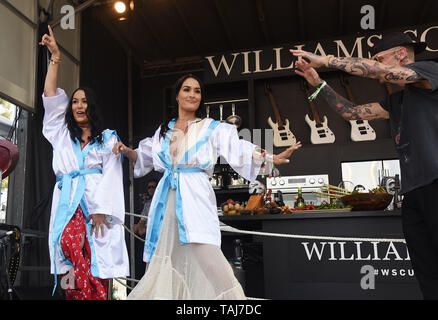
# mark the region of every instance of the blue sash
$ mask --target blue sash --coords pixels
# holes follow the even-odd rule
[[[61,191],[59,200],[53,225],[51,245],[54,247],[54,287],[52,293],[53,297],[57,284],[57,270],[56,266],[57,252],[58,244],[60,254],[64,262],[69,265],[72,265],[70,261],[65,258],[60,243],[63,231],[74,214],[80,204],[86,220],[89,214],[84,195],[86,184],[85,175],[90,174],[102,174],[102,170],[97,168],[84,168],[85,159],[89,152],[95,147],[101,148],[103,146],[96,142],[87,144],[82,150],[79,141],[77,138],[72,143],[73,149],[78,162],[79,170],[74,170],[69,173],[57,176],[58,187]],[[91,230],[91,222],[86,222],[87,236],[91,250],[91,272],[93,276],[98,277],[98,270],[93,240],[90,234]],[[118,138],[117,133],[113,130],[105,130],[103,133],[103,143],[113,134]],[[73,179],[78,179],[76,190],[71,203],[70,199]]]
[[[209,163],[202,165],[202,168],[196,167],[189,167],[183,168],[191,157],[196,154],[199,150],[209,139],[213,130],[221,123],[218,121],[212,121],[206,131],[202,138],[198,140],[196,144],[186,152],[177,168],[173,169],[172,164],[172,159],[169,148],[172,133],[175,123],[175,119],[168,123],[170,130],[166,133],[166,137],[162,140],[162,147],[158,155],[166,168],[162,177],[159,185],[155,193],[156,201],[149,217],[150,221],[148,226],[145,244],[145,252],[150,262],[155,251],[157,244],[164,216],[168,196],[169,188],[176,190],[175,209],[177,219],[180,244],[182,245],[187,244],[187,237],[183,219],[182,200],[181,196],[179,179],[181,174],[187,173],[204,172],[203,168],[207,167]]]

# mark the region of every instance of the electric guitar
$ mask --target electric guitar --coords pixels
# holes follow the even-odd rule
[[[367,141],[376,139],[376,134],[374,130],[370,125],[367,120],[349,120],[351,127],[351,132],[350,136],[352,141]],[[354,99],[352,93],[348,80],[346,79],[344,75],[341,75],[341,83],[346,90],[348,95],[349,100],[354,103]]]
[[[309,86],[307,81],[301,80],[301,85],[302,89],[305,93],[305,97],[310,106],[313,115],[313,119],[312,121],[307,113],[305,119],[306,123],[307,123],[311,130],[311,134],[310,139],[312,144],[316,144],[335,143],[335,136],[328,126],[328,120],[326,116],[323,117],[323,121],[321,121],[319,114],[315,105],[313,101],[307,100],[310,95]]]
[[[278,107],[273,95],[269,84],[265,81],[265,93],[269,98],[272,108],[273,108],[276,120],[276,124],[272,120],[270,116],[268,119],[268,123],[273,130],[273,140],[274,146],[279,147],[286,147],[295,145],[296,141],[296,138],[289,128],[289,120],[285,118],[285,124],[282,120],[279,112]]]

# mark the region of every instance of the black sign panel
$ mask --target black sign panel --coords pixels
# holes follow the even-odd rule
[[[371,58],[370,50],[377,40],[382,38],[385,34],[397,30],[389,30],[385,32],[369,33],[357,36],[348,36],[322,40],[288,44],[237,51],[233,51],[204,57],[204,81],[208,83],[243,80],[253,78],[265,78],[296,75],[293,73],[294,63],[296,59],[289,51],[291,49],[300,49],[322,55],[327,55],[331,54],[338,57],[350,57]],[[406,28],[402,31],[409,34],[416,41],[425,41],[428,45],[425,52],[417,56],[417,60],[438,59],[438,24],[433,24]]]
[[[421,294],[406,245],[398,239],[403,239],[400,216],[392,216],[389,212],[386,216],[357,216],[337,218],[295,219],[263,222],[263,231],[284,234],[291,234],[317,236],[327,236],[327,239],[300,239],[263,237],[264,272],[266,298],[271,299],[421,299]]]

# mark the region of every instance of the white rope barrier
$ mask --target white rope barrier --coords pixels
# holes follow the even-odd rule
[[[120,279],[122,280],[135,282],[139,283],[137,282],[141,281],[136,279],[124,277],[119,277],[116,279]]]
[[[221,231],[226,232],[244,234],[272,237],[303,239],[320,240],[335,241],[372,242],[391,242],[406,243],[405,239],[376,238],[362,237],[363,238],[347,237],[334,237],[330,236],[308,235],[286,234],[276,233],[262,232],[243,230],[232,227],[225,224],[222,221],[220,227]],[[132,234],[138,239],[145,243],[145,240],[139,237],[124,225],[125,229]],[[138,215],[130,213],[126,213],[127,215],[131,215],[147,219],[147,216]]]
[[[131,287],[125,284],[119,280],[117,279],[119,278],[114,278],[114,280],[118,282],[120,284],[131,290],[133,290],[133,287]]]
[[[265,232],[248,231],[237,229],[233,227],[226,225],[221,226],[221,231],[244,234],[249,234],[262,236],[277,237],[287,238],[304,239],[322,240],[337,241],[345,241],[382,242],[398,242],[405,243],[405,239],[398,239],[376,238],[365,238],[343,237],[317,236],[288,234],[271,233]]]
[[[125,216],[126,215],[137,217],[142,218],[147,220],[148,217],[143,215],[136,214],[125,212]]]
[[[145,242],[145,240],[140,237],[132,231],[127,227],[126,226],[125,224],[122,224],[125,229],[138,240],[143,241],[141,242]]]

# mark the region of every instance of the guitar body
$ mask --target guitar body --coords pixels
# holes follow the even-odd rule
[[[296,141],[296,138],[290,130],[289,127],[289,120],[285,118],[285,123],[282,129],[280,129],[278,124],[273,122],[270,116],[268,119],[268,123],[271,127],[273,130],[273,137],[274,141],[273,142],[275,147],[287,147],[295,145]]]
[[[349,121],[351,125],[351,137],[352,141],[366,141],[375,140],[376,138],[376,134],[372,127],[369,124],[367,120],[349,120]]]
[[[367,141],[376,139],[376,134],[373,128],[369,125],[368,120],[349,120],[351,127],[351,132],[350,136],[352,141]],[[348,97],[351,102],[355,103],[351,88],[349,82],[344,75],[341,75],[341,83],[347,91]],[[389,84],[385,84],[387,89],[390,90]]]
[[[305,119],[306,122],[309,126],[311,130],[311,134],[310,139],[312,144],[319,144],[334,143],[335,141],[335,136],[328,126],[328,121],[326,116],[323,117],[323,121],[318,125],[316,121],[315,120],[311,120],[309,116],[306,114]]]

